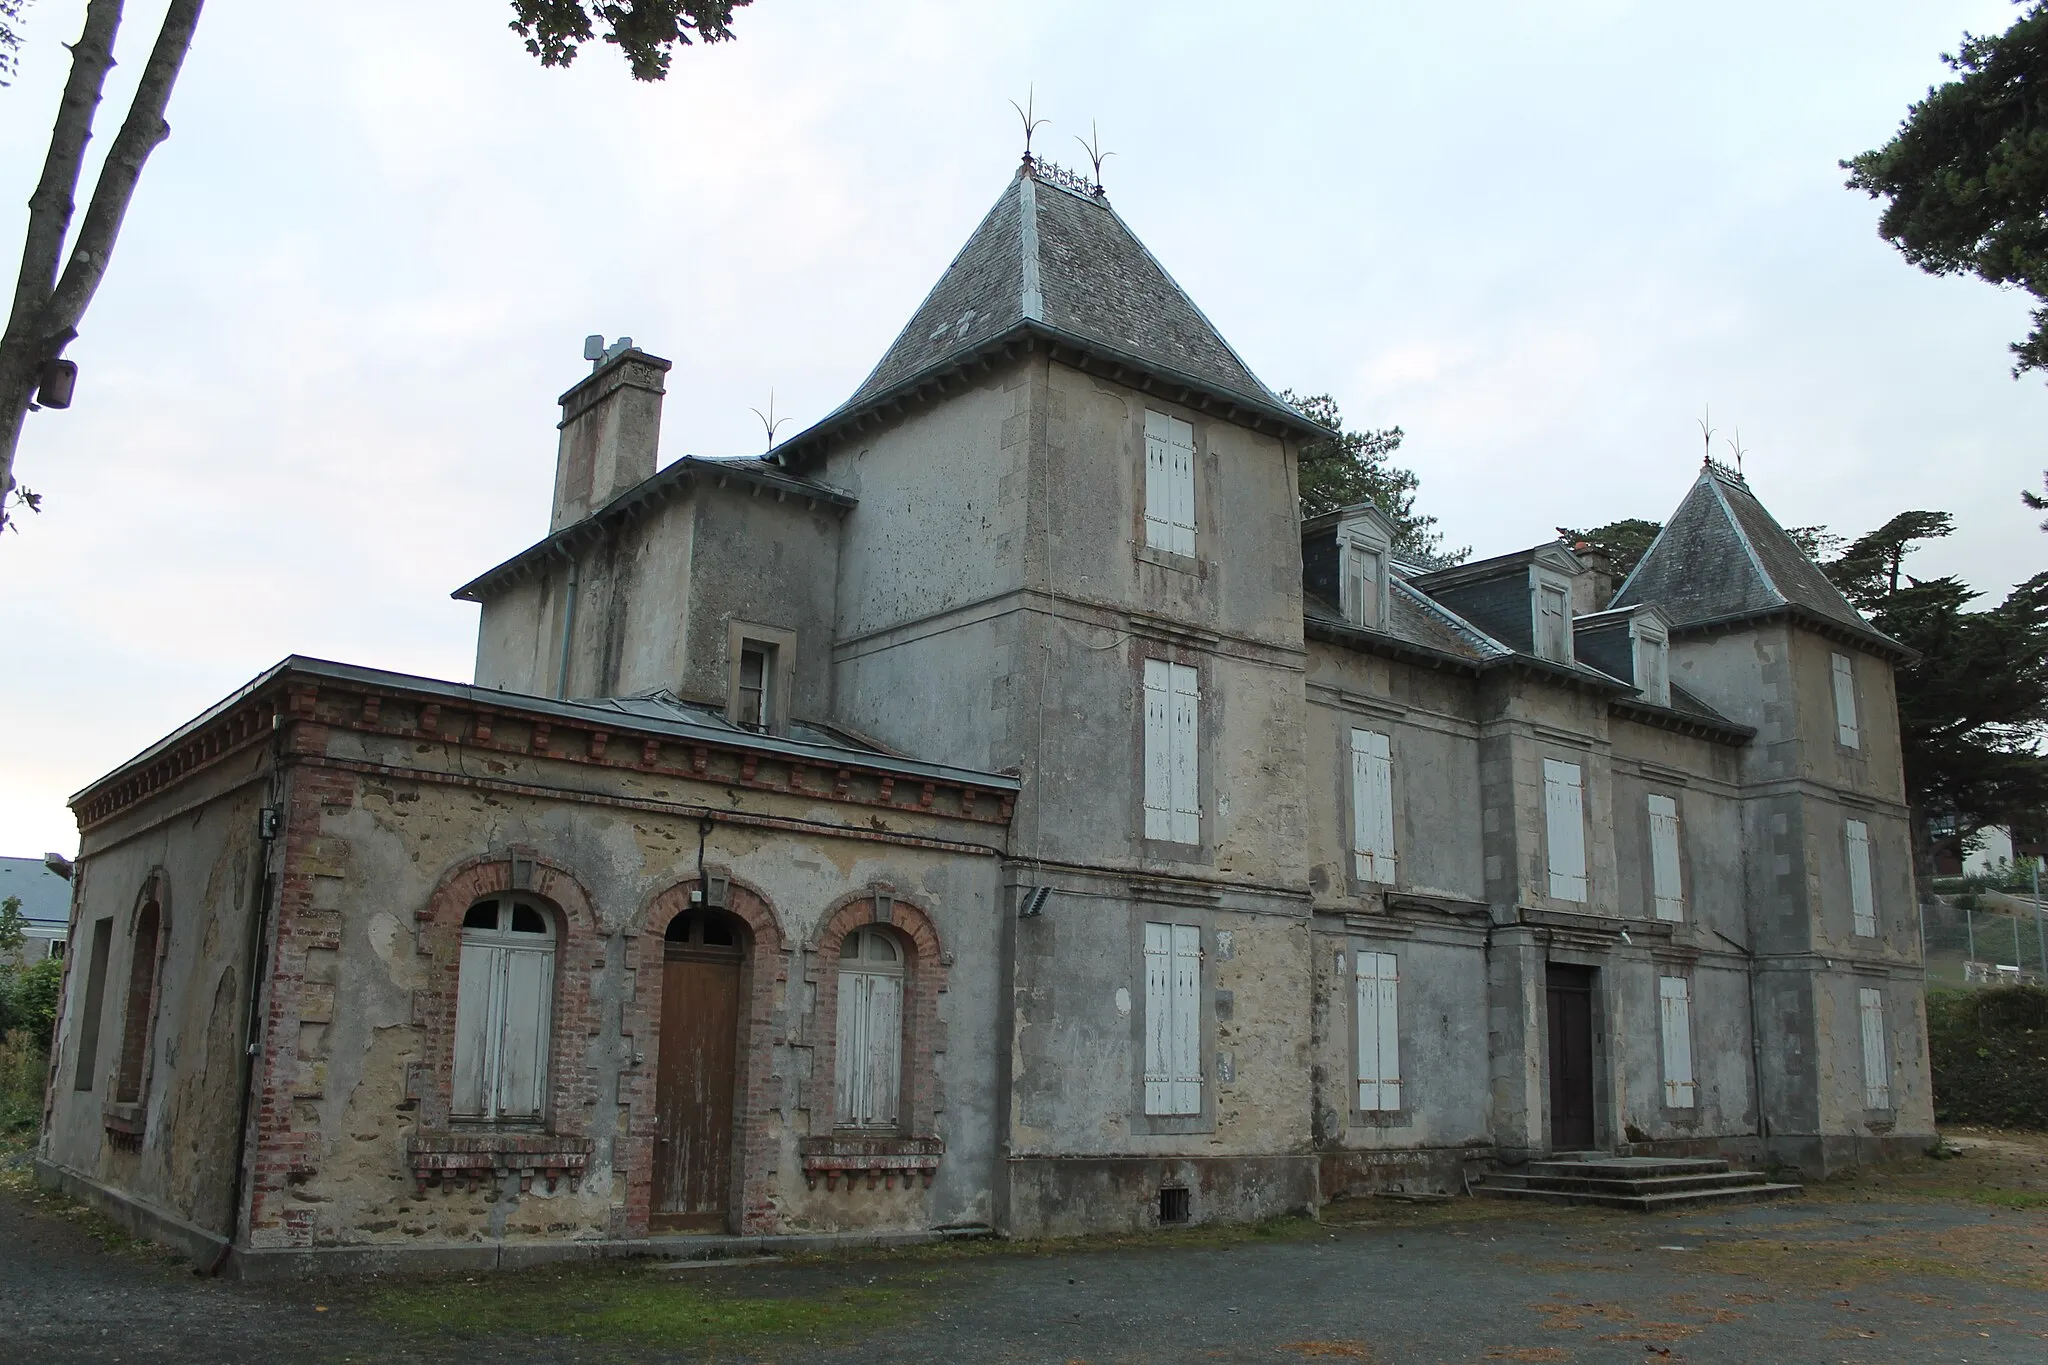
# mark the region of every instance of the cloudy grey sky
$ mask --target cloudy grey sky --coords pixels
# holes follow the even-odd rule
[[[76,407],[31,416],[17,472],[47,503],[0,547],[0,853],[75,847],[64,797],[289,652],[448,677],[470,676],[475,610],[447,592],[545,533],[559,392],[579,377],[584,333],[627,334],[673,361],[662,457],[758,451],[755,405],[814,420],[852,391],[1006,182],[1020,146],[1010,99],[1035,87],[1042,150],[1080,165],[1076,136],[1099,124],[1113,203],[1268,384],[1335,394],[1352,423],[1406,427],[1405,454],[1452,543],[1500,553],[1574,524],[1668,513],[1695,473],[1701,411],[1745,444],[1751,483],[1783,521],[1861,532],[1906,506],[1954,511],[1961,533],[1915,563],[1999,591],[2044,566],[2048,544],[2015,494],[2042,477],[2048,387],[2009,378],[2006,345],[2025,331],[2025,301],[1974,281],[1923,277],[1874,236],[1875,205],[1842,189],[1837,160],[1884,141],[1963,31],[2009,24],[2002,0],[1881,0],[1692,6],[1613,0],[1465,4],[760,0],[738,17],[738,43],[682,53],[666,86],[636,86],[607,50],[543,72],[508,31],[506,0],[358,0],[344,7],[212,0],[106,284],[70,354],[82,367]],[[14,253],[83,0],[36,0],[20,82],[0,96],[0,240]],[[138,0],[103,133],[110,138],[162,6]]]

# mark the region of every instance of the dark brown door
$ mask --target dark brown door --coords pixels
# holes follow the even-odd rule
[[[659,1230],[725,1230],[730,1189],[743,959],[737,922],[716,912],[691,911],[673,920],[667,932],[657,1079],[653,1223]]]
[[[1553,964],[1547,968],[1549,1093],[1552,1150],[1587,1150],[1595,1146],[1593,1035],[1593,969]]]

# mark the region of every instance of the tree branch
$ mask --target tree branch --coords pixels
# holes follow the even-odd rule
[[[110,149],[68,264],[46,306],[38,329],[46,337],[75,331],[104,274],[139,177],[150,154],[171,133],[164,113],[200,16],[204,0],[172,0],[155,44],[145,66],[128,115]]]

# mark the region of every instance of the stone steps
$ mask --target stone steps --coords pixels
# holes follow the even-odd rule
[[[1598,1154],[1572,1154],[1569,1158],[1530,1162],[1519,1170],[1492,1174],[1474,1191],[1492,1197],[1653,1211],[1793,1197],[1802,1192],[1799,1185],[1772,1183],[1762,1173],[1731,1170],[1726,1161],[1716,1159],[1611,1157]]]

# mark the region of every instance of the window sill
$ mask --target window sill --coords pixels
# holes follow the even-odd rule
[[[1205,566],[1199,558],[1174,552],[1143,544],[1135,544],[1133,553],[1138,561],[1199,578],[1206,578]]]
[[[538,1132],[472,1129],[445,1133],[415,1133],[407,1143],[407,1158],[419,1192],[423,1194],[432,1183],[476,1189],[480,1182],[498,1182],[509,1172],[518,1173],[521,1193],[530,1191],[537,1177],[551,1193],[563,1179],[575,1187],[584,1172],[592,1146],[590,1140]]]
[[[935,1137],[909,1137],[893,1134],[868,1134],[848,1129],[825,1136],[806,1138],[801,1145],[806,1185],[814,1189],[821,1176],[829,1190],[836,1189],[839,1178],[847,1179],[849,1190],[863,1173],[871,1190],[880,1182],[892,1190],[900,1177],[907,1189],[914,1178],[920,1178],[924,1187],[929,1188],[944,1151],[943,1139]]]
[[[1411,1126],[1414,1120],[1411,1109],[1405,1108],[1398,1110],[1353,1110],[1351,1116],[1351,1126],[1355,1128],[1378,1129],[1402,1128]]]

